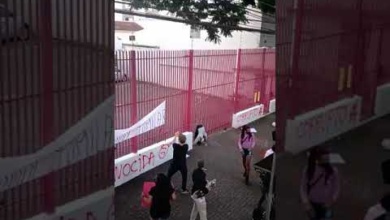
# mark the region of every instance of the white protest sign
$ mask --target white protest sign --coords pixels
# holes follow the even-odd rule
[[[147,132],[165,124],[166,101],[162,103],[151,112],[135,124],[129,128],[125,129],[115,130],[115,144],[117,144],[132,138],[141,134]]]
[[[293,120],[288,120],[287,123],[285,148],[288,152],[297,153],[322,143],[359,125],[361,108],[361,98],[357,96],[356,97],[342,100],[324,107],[298,116]]]
[[[265,105],[261,104],[242,111],[241,111],[237,113],[233,114],[232,119],[232,127],[234,128],[238,128],[248,124],[264,116],[264,106]]]
[[[0,191],[6,190],[35,179],[51,172],[62,168],[68,166],[107,149],[113,146],[113,115],[114,97],[112,96],[102,103],[89,114],[73,126],[51,143],[46,146],[35,153],[29,155],[0,159]]]
[[[115,187],[119,186],[144,173],[172,159],[173,155],[173,149],[171,145],[173,138],[170,138],[140,150],[136,153],[132,153],[119,158],[115,160]],[[183,132],[187,139],[186,143],[189,147],[189,150],[192,150],[193,145],[192,144],[193,136],[193,132]]]

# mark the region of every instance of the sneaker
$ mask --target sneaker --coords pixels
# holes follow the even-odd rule
[[[186,195],[190,193],[189,192],[188,190],[182,190],[181,193],[182,194]]]

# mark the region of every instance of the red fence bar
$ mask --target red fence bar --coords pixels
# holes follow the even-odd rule
[[[191,130],[192,120],[191,121],[192,115],[192,103],[193,93],[192,95],[193,89],[193,75],[194,55],[194,51],[192,50],[190,50],[188,54],[188,87],[187,102],[186,106],[187,110],[186,111],[187,113],[185,127],[187,131],[190,131]]]
[[[264,48],[262,52],[262,71],[261,80],[266,82],[261,84],[261,90],[259,96],[260,94],[260,103],[266,103],[264,102],[266,99],[266,95],[265,93],[268,82],[268,77],[267,77],[265,72],[266,56],[266,49]],[[268,106],[267,104],[266,106]]]
[[[235,104],[234,111],[236,112],[238,111],[239,99],[239,83],[240,79],[241,63],[241,56],[242,50],[240,49],[238,49],[237,52],[236,68],[235,83],[235,89],[234,98]]]
[[[130,52],[130,57],[129,61],[130,61],[129,65],[130,69],[130,77],[131,101],[130,101],[132,109],[131,114],[131,124],[135,124],[137,121],[137,92],[137,86],[136,79],[137,81],[136,72],[136,54],[135,50]],[[132,147],[131,148],[131,152],[136,153],[138,149],[138,142],[137,137],[133,137],[131,143]]]
[[[291,114],[295,114],[296,112],[296,103],[297,103],[294,98],[298,96],[297,91],[297,89],[299,86],[298,76],[300,75],[299,68],[299,64],[301,47],[301,43],[303,15],[304,9],[303,10],[304,2],[306,0],[294,0],[294,12],[296,12],[293,23],[293,42],[291,46],[292,47],[291,66],[291,79],[289,83],[290,88],[292,93],[291,94],[290,101],[289,103],[292,109]]]
[[[41,56],[42,78],[43,96],[41,101],[42,105],[42,114],[41,118],[42,122],[41,127],[41,135],[42,140],[41,142],[42,146],[43,146],[51,142],[53,138],[53,124],[54,120],[53,115],[54,106],[53,97],[53,50],[52,31],[51,0],[42,0],[40,4],[41,6],[40,27],[41,39]],[[44,193],[44,207],[46,212],[52,213],[55,207],[54,198],[54,173],[50,173],[43,177],[42,189]]]

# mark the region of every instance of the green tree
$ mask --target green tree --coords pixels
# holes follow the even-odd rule
[[[243,0],[243,2],[239,2],[231,0],[127,0],[134,9],[144,9],[151,8],[160,11],[168,11],[177,17],[182,18],[188,21],[196,24],[195,27],[201,29],[206,30],[208,34],[208,40],[218,43],[221,41],[221,36],[231,36],[232,31],[241,24],[246,24],[248,21],[246,17],[246,7],[249,5],[256,5],[254,0]],[[258,2],[257,6],[265,12],[272,12],[268,4],[259,4],[262,2]],[[208,24],[197,24],[201,21],[207,21]],[[260,0],[258,1],[271,2],[276,0]]]

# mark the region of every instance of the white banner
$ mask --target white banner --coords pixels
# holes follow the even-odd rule
[[[68,166],[93,155],[112,147],[114,129],[113,127],[114,97],[112,96],[102,103],[89,114],[73,126],[51,143],[46,146],[35,153],[24,156],[5,158],[0,158],[0,191],[6,190],[45,175],[55,170]]]
[[[147,132],[165,124],[166,101],[162,103],[151,112],[135,124],[129,128],[125,129],[115,130],[115,144],[117,144],[132,138],[141,134]]]
[[[288,120],[287,123],[285,148],[288,152],[297,153],[322,143],[357,126],[358,126],[360,122],[361,102],[361,98],[357,96],[356,97],[342,100],[324,107],[298,116],[293,120]]]
[[[232,119],[232,127],[234,128],[238,128],[244,125],[246,125],[264,116],[264,106],[265,105],[261,104],[242,111],[241,111],[237,113],[233,114]]]
[[[173,147],[169,144],[173,142],[173,137],[168,139],[139,150],[136,154],[132,153],[119,158],[115,160],[115,187],[119,186],[144,173],[172,159],[173,155]],[[183,133],[187,138],[186,142],[189,147],[189,152],[193,147],[193,132],[185,132]]]

